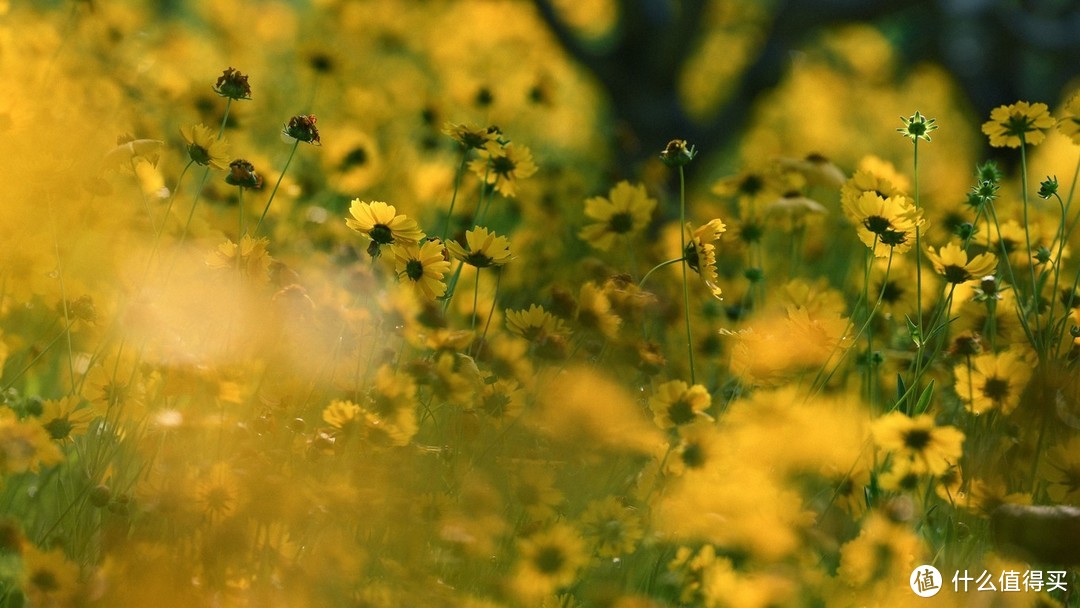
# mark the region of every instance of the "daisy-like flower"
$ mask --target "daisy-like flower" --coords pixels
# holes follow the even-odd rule
[[[516,146],[511,143],[502,144],[497,140],[489,141],[481,151],[479,157],[470,162],[469,166],[471,170],[495,188],[498,192],[507,197],[515,197],[517,180],[528,178],[536,173],[537,169],[529,149],[523,146]]]
[[[416,243],[424,237],[424,233],[420,231],[416,222],[405,215],[398,215],[395,207],[380,201],[367,202],[355,199],[351,202],[350,211],[352,218],[346,218],[346,225],[350,228],[371,240],[375,251],[383,245],[396,244]],[[369,253],[373,250],[369,246]]]
[[[528,517],[535,521],[543,521],[554,517],[557,513],[557,509],[565,500],[564,494],[555,486],[556,480],[554,473],[548,469],[537,466],[528,466],[519,472],[514,483],[514,495],[517,501],[525,510]]]
[[[0,409],[0,475],[15,474],[39,470],[40,465],[48,466],[63,461],[63,456],[56,444],[52,440],[50,434],[38,424],[31,422],[24,422],[17,419],[15,413],[9,408]]]
[[[80,594],[79,577],[79,566],[67,559],[60,548],[45,552],[29,544],[22,552],[22,575],[20,585],[28,601],[28,605],[37,607],[72,606]]]
[[[98,416],[99,411],[92,407],[80,407],[82,400],[76,396],[69,396],[58,400],[49,400],[44,402],[42,412],[38,418],[44,428],[53,440],[60,441],[70,440],[87,432],[90,422]]]
[[[439,240],[426,241],[421,247],[415,243],[407,243],[400,245],[392,245],[391,249],[395,257],[396,269],[399,279],[409,281],[422,298],[432,300],[444,294],[447,288],[442,278],[450,271],[450,263],[445,256],[445,249]]]
[[[1074,437],[1065,444],[1056,447],[1047,453],[1047,461],[1046,474],[1050,483],[1047,490],[1054,502],[1080,505],[1080,437]]]
[[[656,392],[649,400],[649,406],[653,413],[656,424],[663,429],[668,429],[689,424],[700,418],[711,418],[703,412],[712,405],[712,398],[704,386],[699,384],[691,386],[680,380],[674,380],[663,384],[657,387]]]
[[[315,146],[321,146],[319,130],[316,126],[317,118],[313,115],[295,115],[283,127],[282,134],[283,140],[287,143],[301,142],[308,143]]]
[[[937,273],[943,276],[947,282],[955,284],[963,283],[983,277],[992,273],[997,264],[997,258],[991,253],[980,254],[969,260],[967,253],[957,243],[948,243],[937,252],[931,247],[927,248],[927,255]]]
[[[556,524],[546,530],[537,533],[519,542],[518,551],[520,558],[513,584],[514,588],[523,596],[533,598],[547,595],[574,582],[578,572],[588,561],[584,542],[577,531],[564,524]]]
[[[909,118],[900,117],[904,125],[896,130],[903,135],[913,140],[923,139],[929,143],[931,140],[929,133],[937,129],[936,119],[929,119],[922,115],[917,111]]]
[[[609,496],[604,499],[593,501],[587,506],[580,519],[583,536],[591,542],[597,554],[603,558],[612,558],[633,553],[639,541],[643,538],[644,534],[640,516],[632,509],[626,507],[615,497]]]
[[[490,143],[498,141],[498,138],[501,133],[498,127],[494,126],[482,127],[477,127],[470,125],[447,122],[444,126],[442,132],[452,138],[463,148],[467,150],[475,149],[482,150]]]
[[[916,229],[924,224],[921,210],[917,210],[908,198],[902,195],[895,195],[884,199],[873,192],[864,192],[857,198],[846,201],[844,205],[845,214],[855,224],[859,238],[868,248],[874,248],[875,257],[887,257],[891,249],[894,253],[903,253],[909,250],[914,242]],[[875,245],[883,245],[879,249]]]
[[[343,400],[334,400],[323,410],[322,415],[323,420],[332,427],[348,434],[355,431],[359,426],[363,420],[363,411],[361,407],[351,401]]]
[[[273,259],[266,250],[270,240],[264,237],[254,238],[246,234],[241,239],[239,245],[229,239],[206,257],[205,262],[209,267],[217,269],[230,269],[239,268],[245,276],[269,282],[269,269]]]
[[[997,408],[1005,415],[1009,414],[1018,406],[1021,393],[1031,376],[1030,364],[1023,355],[1014,351],[1006,351],[997,354],[988,353],[972,358],[970,367],[966,362],[957,365],[954,370],[956,379],[955,388],[957,394],[971,412],[978,414]]]
[[[593,282],[587,282],[580,290],[577,309],[577,323],[583,328],[596,331],[610,339],[614,339],[623,320],[612,311],[611,303],[605,292]]]
[[[509,238],[498,236],[487,228],[478,226],[466,232],[466,243],[469,248],[462,247],[458,242],[451,240],[445,246],[453,257],[469,265],[479,268],[504,265],[512,259]]]
[[[218,78],[216,82],[213,86],[213,90],[220,96],[232,99],[239,100],[244,99],[251,100],[251,88],[248,80],[248,76],[229,66]]]
[[[626,181],[621,181],[610,190],[608,198],[594,197],[585,200],[585,215],[596,222],[586,226],[579,232],[579,237],[597,249],[603,251],[609,250],[617,238],[628,237],[640,232],[648,223],[657,204],[656,199],[649,198],[643,184],[633,185]]]
[[[932,475],[941,475],[961,457],[964,434],[954,427],[946,426],[940,427],[936,425],[932,416],[925,414],[912,419],[901,412],[893,412],[880,418],[873,423],[872,432],[876,444],[882,449],[893,453],[896,458],[907,461],[913,473],[928,473]]]
[[[526,310],[505,310],[506,327],[513,333],[530,341],[535,341],[543,337],[554,335],[564,336],[570,334],[563,320],[546,311],[543,306],[533,304]]]
[[[988,136],[990,145],[994,147],[1006,147],[1017,148],[1023,143],[1037,145],[1045,139],[1045,130],[1054,126],[1054,120],[1051,116],[1047,105],[1043,103],[1031,104],[1022,100],[1013,104],[1000,106],[992,110],[989,121],[982,125],[982,132]]]
[[[691,269],[698,273],[705,285],[715,297],[719,298],[722,293],[721,288],[717,286],[718,276],[716,265],[716,248],[712,243],[720,238],[721,234],[726,231],[726,225],[719,219],[714,219],[695,229],[688,222],[686,228],[691,237],[683,253],[687,264]]]
[[[1074,144],[1080,145],[1080,93],[1075,93],[1065,104],[1062,116],[1058,122],[1057,127],[1060,133],[1070,138]]]
[[[181,126],[180,133],[187,146],[188,153],[191,161],[202,166],[207,166],[221,170],[228,166],[227,143],[223,140],[219,140],[214,132],[209,128],[201,124]]]
[[[195,490],[195,501],[199,507],[210,521],[219,521],[231,515],[236,511],[239,504],[239,479],[226,463],[217,463],[197,482]]]

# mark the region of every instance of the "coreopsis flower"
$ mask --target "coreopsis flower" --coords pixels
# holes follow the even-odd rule
[[[713,296],[719,298],[723,292],[717,284],[718,276],[716,264],[716,250],[713,242],[719,239],[721,234],[726,231],[726,225],[719,219],[714,219],[695,229],[689,222],[685,227],[691,236],[683,253],[687,265],[698,274]]]
[[[453,257],[469,265],[479,268],[504,265],[512,259],[509,239],[498,235],[484,227],[478,226],[466,232],[466,240],[467,248],[452,239],[445,246]]]
[[[78,564],[72,562],[67,559],[62,549],[55,549],[43,552],[30,544],[24,548],[22,555],[22,573],[20,586],[27,599],[28,605],[36,607],[73,606],[81,592],[79,582],[80,570]]]
[[[584,542],[577,531],[565,524],[560,523],[520,541],[518,545],[519,562],[512,583],[513,588],[524,598],[538,598],[552,593],[573,583],[577,577],[578,571],[587,564],[588,560]]]
[[[579,237],[601,251],[608,251],[617,238],[629,237],[641,231],[648,223],[657,204],[656,199],[649,198],[643,184],[633,185],[626,181],[621,181],[610,190],[608,198],[594,197],[585,200],[585,215],[596,222],[585,226],[579,233]]]
[[[534,521],[545,521],[555,517],[558,508],[565,500],[565,496],[555,485],[556,479],[554,473],[549,469],[533,466],[529,466],[519,472],[515,477],[513,492],[516,501],[525,511],[529,518]]]
[[[501,427],[514,419],[523,411],[525,404],[525,392],[517,381],[513,379],[499,379],[492,383],[485,384],[481,391],[480,398],[476,409],[494,420],[497,425]]]
[[[373,249],[369,246],[369,253],[375,251],[377,256],[378,248],[384,245],[410,243],[415,244],[424,237],[424,233],[420,231],[416,222],[405,215],[398,215],[395,207],[380,201],[366,202],[354,198],[349,209],[352,218],[346,218],[346,225],[350,228],[371,240]]]
[[[248,80],[248,76],[238,71],[229,66],[217,80],[212,89],[220,96],[237,100],[244,99],[251,100],[251,88]]]
[[[615,496],[609,496],[603,499],[590,502],[580,517],[580,523],[582,534],[592,545],[596,553],[603,558],[612,558],[633,553],[644,534],[641,518],[634,509],[626,507]]]
[[[953,426],[936,426],[933,416],[926,414],[911,418],[901,412],[893,412],[880,418],[873,423],[872,432],[875,442],[881,449],[893,453],[894,457],[910,464],[913,472],[940,475],[959,460],[965,435]]]
[[[570,334],[563,320],[546,311],[543,306],[532,304],[528,309],[520,310],[513,310],[507,309],[504,314],[507,327],[509,331],[532,342],[544,337],[552,335],[564,336]]]
[[[1019,404],[1021,394],[1031,376],[1031,366],[1026,357],[1016,351],[1005,351],[1000,353],[988,353],[976,356],[970,360],[970,366],[965,362],[958,364],[954,369],[956,379],[955,391],[968,410],[978,415],[995,408],[1005,415],[1010,414]]]
[[[922,541],[908,526],[893,521],[881,513],[874,512],[864,521],[859,536],[843,545],[840,550],[840,563],[837,576],[848,586],[858,587],[909,576],[914,566],[921,563]]]
[[[688,164],[696,157],[697,152],[694,146],[689,144],[684,140],[676,139],[670,141],[665,148],[660,154],[660,159],[667,165],[671,167],[680,167]]]
[[[702,418],[711,418],[704,412],[712,405],[712,399],[704,385],[696,384],[692,386],[681,380],[673,380],[658,386],[655,393],[649,400],[649,406],[653,413],[656,424],[663,429],[668,429],[685,425]]]
[[[61,399],[45,401],[42,406],[42,412],[37,418],[53,440],[62,441],[70,440],[87,432],[90,422],[102,412],[93,407],[81,407],[82,401],[78,396],[69,396]]]
[[[236,512],[239,505],[240,495],[240,481],[229,465],[222,463],[215,463],[205,475],[200,476],[196,484],[194,497],[196,504],[209,520],[213,522],[221,521]]]
[[[1080,93],[1076,93],[1066,102],[1064,108],[1062,116],[1058,122],[1057,127],[1060,133],[1070,138],[1074,144],[1080,145]]]
[[[982,132],[989,137],[989,142],[992,147],[1019,147],[1023,143],[1037,145],[1045,139],[1045,130],[1054,126],[1054,120],[1051,116],[1047,105],[1043,103],[1030,104],[1024,101],[1019,101],[1013,104],[1000,106],[992,110],[989,121],[982,125]]]
[[[263,178],[255,172],[253,164],[246,160],[242,159],[236,159],[229,163],[229,172],[225,178],[226,183],[231,185],[254,190],[258,190],[262,188],[263,182]]]
[[[469,150],[473,149],[484,150],[489,143],[497,142],[501,132],[497,126],[480,127],[464,124],[459,124],[447,122],[444,126],[442,132],[452,138],[464,149]]]
[[[207,166],[216,169],[226,169],[228,161],[227,146],[226,141],[218,139],[211,129],[201,124],[195,125],[185,125],[180,128],[180,133],[187,146],[188,155],[191,161],[202,166]]]
[[[358,429],[363,421],[363,409],[354,402],[346,400],[334,400],[322,411],[322,417],[323,421],[346,436],[350,435]]]
[[[286,143],[302,142],[317,146],[321,145],[319,130],[316,126],[317,118],[313,115],[295,115],[283,127],[282,136]]]
[[[858,198],[846,201],[844,205],[845,214],[855,224],[859,238],[867,247],[873,248],[876,257],[887,257],[890,252],[903,253],[909,250],[914,242],[916,229],[924,224],[922,210],[917,210],[909,199],[901,194],[883,198],[872,192],[863,192]]]
[[[944,277],[947,282],[954,284],[958,284],[981,278],[992,273],[997,264],[997,259],[992,253],[982,253],[969,260],[967,253],[957,243],[949,243],[936,252],[929,246],[926,254],[937,273]]]
[[[855,204],[864,193],[872,193],[884,199],[903,194],[902,190],[896,185],[894,180],[895,176],[888,171],[873,171],[860,169],[841,187],[841,201],[846,209]]]
[[[614,339],[623,320],[612,311],[611,303],[605,292],[594,283],[590,281],[583,285],[580,291],[577,309],[577,323],[583,328],[595,331],[610,339]]]
[[[1059,504],[1063,503],[1075,505],[1080,505],[1080,437],[1074,436],[1066,443],[1050,450],[1047,454],[1045,474],[1049,482],[1047,490],[1054,502]]]
[[[936,119],[929,119],[922,115],[917,111],[909,118],[900,117],[904,125],[896,130],[903,135],[913,140],[923,139],[929,143],[931,140],[929,133],[937,129]]]
[[[488,142],[480,152],[480,156],[470,162],[469,168],[488,184],[494,186],[495,190],[507,197],[515,197],[517,180],[528,178],[536,173],[537,169],[530,150],[523,146],[516,146],[512,143],[503,144],[496,140]]]
[[[218,249],[207,255],[205,262],[210,268],[221,269],[239,269],[244,276],[268,282],[270,265],[273,259],[266,250],[270,240],[264,237],[254,238],[246,234],[241,239],[239,244],[229,240],[219,245]]]
[[[0,413],[0,474],[6,475],[23,473],[29,471],[37,471],[41,465],[53,465],[63,460],[63,456],[47,430],[39,424],[18,420],[11,408],[1,408]]]
[[[410,282],[421,297],[428,300],[433,300],[446,292],[447,287],[443,280],[451,265],[445,256],[445,249],[439,240],[427,241],[421,246],[416,243],[405,243],[401,245],[391,245],[396,264],[396,271],[400,280]]]

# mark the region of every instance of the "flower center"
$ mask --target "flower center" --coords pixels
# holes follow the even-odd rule
[[[893,247],[904,244],[907,240],[907,233],[903,231],[891,230],[887,230],[880,234],[880,242],[886,246]]]
[[[381,244],[389,244],[393,242],[393,232],[389,227],[383,224],[375,224],[369,232],[370,238],[375,242]]]
[[[994,401],[999,402],[1004,400],[1009,395],[1009,384],[1007,380],[994,377],[987,380],[982,390],[984,396]]]
[[[424,268],[422,262],[418,260],[409,260],[406,264],[405,273],[408,278],[414,281],[419,281],[424,275]]]
[[[966,282],[972,277],[965,267],[956,265],[949,265],[944,267],[944,276],[948,282],[956,284]]]
[[[922,452],[929,444],[931,439],[931,435],[929,431],[922,429],[916,429],[908,432],[904,435],[904,446],[909,449],[916,452]]]
[[[491,169],[494,173],[505,177],[510,175],[516,169],[516,163],[508,157],[503,156],[492,159]]]
[[[881,234],[890,229],[891,228],[891,224],[889,220],[880,216],[870,216],[863,220],[863,224],[866,229],[875,234]]]
[[[633,216],[628,212],[620,212],[612,215],[609,221],[609,226],[612,232],[623,234],[630,232],[633,228]]]
[[[344,170],[355,167],[366,165],[368,158],[368,153],[364,147],[360,146],[350,150],[342,160],[340,164],[340,169]]]
[[[680,399],[671,405],[668,409],[668,417],[671,422],[676,425],[682,425],[691,422],[695,417],[695,413],[691,404],[686,399]]]
[[[550,546],[541,548],[537,553],[534,562],[539,571],[545,574],[554,574],[558,572],[566,561],[562,551],[557,547]]]

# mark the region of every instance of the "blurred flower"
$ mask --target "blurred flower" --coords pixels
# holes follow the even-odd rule
[[[528,466],[515,476],[513,487],[514,496],[532,521],[546,521],[555,517],[557,513],[556,508],[564,502],[565,498],[564,494],[555,487],[555,475],[551,470],[535,466]]]
[[[195,489],[195,500],[198,507],[211,522],[218,522],[230,516],[237,510],[239,502],[239,479],[228,465],[224,463],[215,463],[207,473],[198,480]]]
[[[37,471],[42,464],[49,466],[63,461],[63,456],[47,430],[37,423],[25,423],[17,419],[14,412],[9,408],[2,408],[0,412],[0,472],[5,475],[23,473],[27,471]]]
[[[1054,503],[1080,505],[1080,437],[1074,436],[1063,445],[1059,445],[1048,451],[1046,459],[1046,477],[1050,483],[1047,490]]]
[[[505,237],[497,235],[486,228],[478,226],[466,232],[467,249],[463,247],[456,241],[452,240],[447,243],[446,247],[452,256],[466,264],[479,268],[504,265],[512,259],[509,240]]]
[[[595,331],[609,339],[614,339],[623,320],[612,311],[611,303],[605,292],[591,281],[584,284],[579,293],[576,321],[582,328]]]
[[[668,429],[689,424],[700,418],[711,419],[704,411],[712,406],[712,399],[706,388],[702,385],[698,384],[691,386],[680,380],[675,380],[659,385],[654,394],[649,400],[649,406],[653,413],[656,424],[663,429]]]
[[[444,126],[442,132],[453,139],[463,148],[467,150],[475,149],[484,151],[489,143],[497,142],[501,133],[497,126],[479,127],[475,127],[470,125],[453,123],[447,122]]]
[[[396,271],[400,280],[407,280],[413,285],[419,295],[428,300],[432,300],[443,295],[448,287],[443,282],[444,275],[450,270],[450,263],[445,256],[445,249],[440,240],[427,241],[421,246],[415,243],[408,243],[390,246],[396,260]]]
[[[935,475],[940,475],[959,460],[965,435],[953,426],[937,427],[932,416],[925,414],[912,419],[901,412],[893,412],[877,419],[873,424],[872,431],[875,443],[882,449],[893,453],[897,459],[909,461],[912,471],[919,473],[926,472]]]
[[[525,402],[525,392],[515,379],[500,379],[484,385],[476,408],[494,420],[501,426],[516,418],[524,408]]]
[[[513,333],[530,341],[535,341],[541,337],[551,335],[568,335],[569,331],[562,320],[546,311],[543,306],[533,304],[526,310],[506,310],[505,315],[507,328]]]
[[[1058,129],[1060,133],[1070,138],[1073,144],[1080,145],[1080,93],[1075,93],[1065,104],[1062,116],[1058,122]]]
[[[416,222],[404,215],[398,215],[395,207],[380,201],[366,202],[359,199],[353,199],[349,211],[353,218],[346,218],[346,225],[355,231],[370,239],[376,247],[393,243],[400,244],[411,243],[415,244],[424,237],[424,233],[419,230]]]
[[[1031,376],[1031,365],[1028,358],[1016,351],[1006,351],[999,353],[986,353],[970,359],[970,365],[966,362],[956,365],[954,371],[956,380],[955,391],[968,410],[976,414],[980,414],[992,409],[999,409],[1003,415],[1008,415],[1019,405],[1021,394]]]
[[[78,565],[68,560],[61,549],[42,551],[32,545],[25,548],[22,555],[22,569],[21,586],[29,606],[45,608],[73,606],[80,593],[79,579],[80,573]]]
[[[1013,104],[1000,106],[992,110],[989,120],[982,125],[982,132],[989,137],[989,142],[992,147],[1019,147],[1021,142],[1031,145],[1037,145],[1045,139],[1044,130],[1054,126],[1054,121],[1049,112],[1047,105],[1043,103],[1030,104],[1024,101],[1020,101]]]
[[[180,128],[181,135],[188,147],[188,154],[192,162],[203,166],[207,166],[217,169],[225,169],[228,161],[227,146],[224,140],[218,139],[211,129],[201,124],[195,125],[185,125]]]
[[[1048,176],[1046,180],[1040,182],[1040,188],[1038,192],[1038,196],[1043,199],[1048,199],[1057,194],[1058,190],[1058,181],[1055,175],[1052,177]]]
[[[229,163],[229,172],[225,178],[226,183],[231,185],[254,190],[258,190],[262,188],[263,180],[261,176],[256,173],[253,164],[246,160],[242,159],[236,159]]]
[[[503,145],[496,141],[489,141],[480,153],[480,157],[470,162],[469,168],[489,185],[493,185],[497,191],[507,197],[515,197],[517,180],[528,178],[536,173],[537,169],[529,149],[523,146],[519,147],[511,143]]]
[[[611,189],[608,198],[594,197],[585,200],[585,215],[597,222],[586,226],[579,231],[579,237],[600,251],[608,251],[617,238],[631,236],[641,231],[649,222],[658,202],[648,196],[643,184],[633,185],[626,181],[621,181]]]
[[[626,507],[615,496],[609,496],[603,499],[590,502],[580,517],[580,526],[584,537],[590,541],[596,553],[603,558],[611,558],[632,554],[644,535],[641,518],[634,509]]]
[[[254,238],[246,234],[241,239],[239,245],[228,239],[215,250],[206,256],[205,261],[207,266],[217,269],[240,269],[244,276],[257,279],[261,282],[268,282],[270,265],[273,259],[266,250],[270,240],[264,237]]]
[[[282,132],[283,139],[288,143],[303,142],[317,146],[321,145],[319,132],[316,126],[317,118],[313,115],[295,115],[284,126]]]
[[[223,97],[239,100],[242,99],[251,99],[251,89],[247,76],[229,66],[217,80],[213,88],[217,94]]]
[[[913,140],[922,139],[930,143],[931,139],[929,133],[937,129],[936,119],[928,119],[917,112],[909,118],[901,117],[904,127],[896,129],[901,134]]]
[[[922,542],[907,526],[892,521],[883,515],[875,512],[863,522],[859,536],[841,547],[838,576],[847,586],[858,587],[896,580],[908,577],[923,553]]]
[[[571,585],[577,577],[577,573],[588,562],[584,544],[577,531],[565,524],[560,523],[520,541],[518,545],[519,561],[513,584],[516,591],[526,598],[534,598],[552,593],[557,590]]]
[[[670,167],[680,167],[688,164],[697,156],[697,151],[693,145],[688,145],[685,140],[677,139],[669,142],[665,148],[660,154],[661,160]]]
[[[38,418],[42,426],[49,434],[52,439],[63,442],[85,434],[89,427],[90,422],[100,414],[92,407],[78,407],[83,403],[78,396],[68,396],[61,399],[44,401],[42,412]]]
[[[329,185],[339,193],[355,193],[364,191],[378,181],[383,176],[383,163],[378,142],[368,134],[353,127],[347,126],[335,132],[335,136],[325,146],[320,159]]]
[[[910,199],[900,194],[883,198],[872,192],[863,192],[858,198],[845,201],[844,210],[849,219],[855,224],[859,238],[868,247],[874,249],[875,257],[886,257],[892,253],[906,253],[914,243],[916,229],[922,226],[925,221],[922,216],[922,210],[916,210]],[[877,249],[876,245],[884,246]]]
[[[944,277],[947,282],[954,284],[964,283],[992,273],[997,264],[997,259],[993,254],[987,253],[980,254],[969,260],[966,252],[958,245],[954,243],[949,243],[936,252],[932,247],[928,247],[926,255],[930,260],[936,272]]]

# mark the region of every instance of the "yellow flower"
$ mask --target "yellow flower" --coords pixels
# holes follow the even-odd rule
[[[224,463],[217,463],[211,467],[207,473],[198,480],[195,490],[195,497],[196,503],[210,521],[218,522],[236,512],[239,502],[239,480],[228,465]]]
[[[855,223],[859,238],[868,247],[873,249],[876,257],[886,257],[892,252],[903,253],[909,250],[915,241],[915,230],[923,225],[922,210],[916,210],[907,197],[896,195],[884,199],[873,192],[864,192],[857,198],[846,201],[844,207],[845,214]]]
[[[410,281],[417,293],[427,300],[433,300],[446,292],[447,286],[443,282],[443,278],[450,269],[450,262],[446,260],[444,253],[445,249],[440,241],[426,241],[421,247],[414,243],[408,243],[401,245],[391,245],[396,261],[396,271],[400,279]]]
[[[395,207],[380,201],[366,202],[359,199],[353,199],[349,210],[352,218],[346,218],[346,225],[355,231],[370,239],[376,247],[393,243],[399,244],[410,243],[416,243],[424,237],[424,233],[420,231],[416,222],[404,215],[398,215]]]
[[[525,146],[517,147],[511,143],[503,145],[496,141],[489,141],[480,152],[480,157],[470,162],[469,167],[489,185],[493,185],[497,191],[507,197],[514,197],[516,193],[516,186],[517,180],[529,177],[536,173],[537,167],[533,161],[530,150]]]
[[[27,546],[22,553],[22,568],[21,587],[28,601],[28,605],[36,607],[59,607],[72,606],[79,594],[79,566],[68,560],[61,549],[56,549],[46,552],[40,550],[33,546]]]
[[[969,411],[978,414],[997,408],[1005,415],[1010,414],[1019,404],[1021,393],[1031,376],[1031,366],[1024,356],[1014,351],[1007,351],[997,354],[989,353],[978,356],[970,360],[970,365],[966,362],[958,364],[955,368],[955,391]]]
[[[562,320],[548,312],[540,305],[533,304],[526,310],[506,310],[505,315],[507,327],[511,332],[530,341],[535,341],[543,337],[551,335],[567,335],[569,332]]]
[[[1074,436],[1064,445],[1059,445],[1048,452],[1046,462],[1046,475],[1050,484],[1047,490],[1054,502],[1080,505],[1080,437]]]
[[[1080,93],[1076,93],[1066,102],[1062,116],[1058,122],[1058,131],[1070,139],[1075,144],[1080,146]]]
[[[716,265],[716,248],[712,243],[720,238],[720,234],[726,231],[726,225],[719,219],[714,219],[695,229],[687,222],[686,229],[692,236],[683,253],[686,263],[691,269],[698,273],[704,284],[710,291],[714,297],[720,298],[722,292],[721,288],[717,286],[718,276]]]
[[[556,524],[546,530],[537,533],[518,543],[519,562],[513,584],[516,591],[525,598],[537,598],[568,586],[576,580],[578,571],[588,562],[584,544],[578,532],[564,524]]]
[[[63,460],[61,452],[48,433],[41,425],[34,423],[24,423],[16,418],[15,413],[7,407],[0,410],[0,474],[15,474],[38,470],[41,465],[57,464]]]
[[[605,292],[594,283],[590,281],[583,285],[580,291],[577,310],[577,322],[583,328],[596,331],[610,339],[614,339],[617,335],[622,319],[611,310],[611,303]]]
[[[655,423],[661,428],[667,429],[688,424],[700,418],[710,418],[704,411],[712,405],[712,399],[704,385],[697,384],[692,386],[681,380],[673,380],[658,386],[655,393],[649,400],[649,407],[653,411]]]
[[[270,281],[268,272],[273,259],[266,250],[270,240],[264,237],[254,238],[246,234],[241,239],[239,246],[235,242],[228,240],[220,245],[217,250],[207,255],[205,262],[209,267],[217,269],[232,269],[239,268],[244,276],[251,278],[256,278],[262,281]]]
[[[82,402],[78,396],[69,396],[58,400],[44,401],[42,414],[38,417],[42,426],[54,440],[61,441],[72,439],[77,436],[83,435],[87,432],[90,422],[101,413],[92,407],[79,407]]]
[[[649,198],[643,184],[633,185],[626,181],[621,181],[610,190],[608,198],[594,197],[585,200],[585,215],[597,222],[586,226],[579,232],[579,237],[597,249],[603,251],[608,251],[617,238],[631,236],[641,231],[648,223],[657,204],[656,199]]]
[[[1000,106],[992,110],[989,121],[982,125],[982,130],[989,138],[989,142],[992,147],[1019,147],[1023,143],[1034,145],[1041,143],[1045,138],[1044,130],[1054,126],[1054,121],[1049,112],[1047,104],[1041,103],[1030,104],[1024,101],[1019,101],[1013,104]]]
[[[348,431],[355,428],[362,420],[362,416],[363,412],[359,405],[347,400],[334,400],[322,411],[322,420],[337,430]]]
[[[639,541],[643,538],[644,532],[640,515],[634,509],[626,507],[615,496],[609,496],[603,499],[590,502],[581,516],[580,520],[583,536],[591,541],[596,552],[600,557],[609,558],[632,554],[635,550]]]
[[[500,134],[499,128],[494,126],[482,127],[475,127],[471,125],[463,124],[459,124],[447,122],[444,126],[442,132],[450,137],[460,144],[465,150],[476,149],[484,150],[489,143],[497,142],[497,138]]]
[[[876,444],[882,449],[893,453],[897,459],[910,461],[912,472],[941,475],[961,457],[964,434],[959,430],[951,426],[937,427],[932,416],[926,414],[911,418],[900,412],[893,412],[880,418],[873,423],[872,432]]]
[[[904,580],[911,572],[913,567],[923,551],[920,538],[904,525],[891,521],[883,515],[874,512],[864,523],[858,537],[841,547],[838,575],[845,584],[856,587],[878,583],[892,584],[893,580]]]
[[[527,515],[534,521],[545,521],[552,518],[556,515],[556,508],[564,502],[565,498],[563,493],[555,487],[555,476],[551,470],[537,466],[531,466],[519,472],[515,479],[513,491],[519,505],[524,508]]]
[[[452,240],[445,244],[451,255],[465,263],[478,268],[504,265],[512,259],[509,240],[505,237],[497,235],[486,228],[478,226],[466,232],[467,249],[461,246],[458,242]]]
[[[217,135],[209,128],[201,124],[181,126],[180,132],[183,139],[187,145],[189,157],[193,163],[222,170],[228,167],[228,154],[226,141],[218,139]]]
[[[980,254],[969,260],[966,252],[958,245],[954,243],[948,243],[937,252],[931,247],[927,247],[927,255],[937,273],[943,276],[948,283],[958,284],[981,278],[991,273],[997,265],[997,259],[993,254],[987,253]]]

